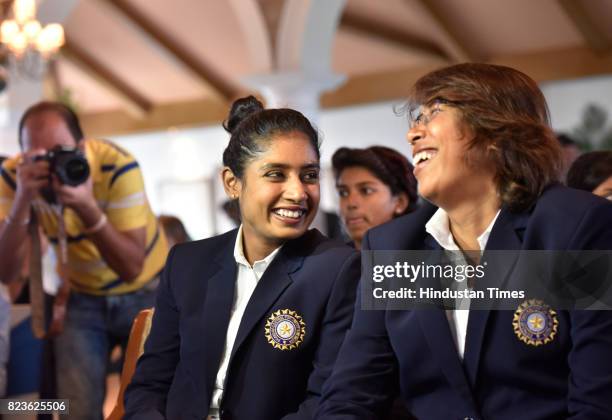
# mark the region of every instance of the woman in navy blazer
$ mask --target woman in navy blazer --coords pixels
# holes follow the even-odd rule
[[[353,324],[342,347],[333,373],[326,385],[316,419],[374,419],[388,404],[394,377],[399,376],[401,395],[417,419],[446,420],[453,419],[536,420],[551,419],[597,420],[612,419],[612,311],[555,310],[544,301],[526,300],[513,310],[470,310],[466,312],[440,309],[385,310],[371,311],[356,309]],[[430,202],[412,213],[369,231],[363,242],[363,250],[444,250],[461,252],[476,265],[487,250],[608,250],[612,248],[612,203],[590,194],[556,185],[561,160],[559,147],[549,127],[545,99],[533,79],[511,68],[481,64],[459,64],[430,73],[416,82],[409,106],[412,116],[408,139],[411,144],[420,194]],[[499,282],[514,272],[511,263],[495,273]],[[420,104],[418,111],[411,103]]]
[[[330,374],[339,349],[352,318],[356,286],[359,276],[359,257],[350,247],[330,240],[315,230],[308,230],[319,204],[319,147],[317,133],[301,113],[288,109],[265,109],[254,97],[247,97],[235,102],[225,125],[232,137],[224,153],[223,185],[229,197],[238,200],[242,223],[239,229],[208,239],[175,246],[170,253],[159,288],[152,328],[132,381],[126,392],[126,419],[236,419],[241,420],[310,419],[317,405],[323,383]]]

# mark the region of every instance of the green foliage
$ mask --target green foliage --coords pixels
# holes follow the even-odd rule
[[[608,117],[608,113],[605,108],[596,104],[590,103],[585,108],[583,112],[582,121],[572,130],[571,134],[572,138],[576,141],[580,149],[585,152],[596,150],[612,150],[612,127],[607,125]]]

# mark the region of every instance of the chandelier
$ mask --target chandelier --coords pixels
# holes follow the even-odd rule
[[[0,26],[0,41],[8,52],[7,56],[9,67],[14,74],[36,80],[42,78],[45,74],[48,60],[55,54],[64,43],[64,31],[62,25],[55,23],[48,24],[43,27],[36,17],[36,0],[15,0],[13,6],[13,19],[4,20]]]

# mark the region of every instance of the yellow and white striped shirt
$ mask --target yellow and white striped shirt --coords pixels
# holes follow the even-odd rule
[[[68,275],[73,289],[85,293],[96,295],[110,295],[128,293],[139,289],[158,274],[164,266],[168,248],[165,236],[152,211],[146,197],[142,175],[137,162],[132,155],[118,146],[106,140],[89,139],[85,140],[85,155],[90,166],[94,195],[100,207],[107,217],[109,222],[119,231],[123,231],[146,227],[146,256],[143,270],[134,282],[126,283],[106,264],[94,243],[85,236],[83,223],[72,209],[66,208],[63,215],[68,241]],[[3,162],[0,172],[0,221],[8,216],[13,202],[16,186],[16,169],[19,155]],[[37,198],[34,204],[40,223],[46,235],[58,250],[58,221],[56,213],[42,198]]]

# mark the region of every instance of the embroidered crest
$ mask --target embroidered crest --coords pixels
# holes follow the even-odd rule
[[[558,329],[558,321],[556,312],[551,307],[540,300],[534,299],[530,299],[520,304],[514,314],[513,321],[513,325],[514,331],[518,338],[527,345],[538,346],[546,344],[552,341],[557,333]]]
[[[283,309],[273,312],[268,319],[265,326],[265,335],[267,340],[274,348],[282,350],[291,350],[297,348],[304,340],[306,325],[300,315],[296,312],[289,309]]]

